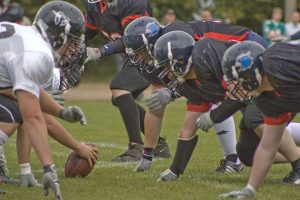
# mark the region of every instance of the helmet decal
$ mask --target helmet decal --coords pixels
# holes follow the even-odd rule
[[[253,59],[249,50],[247,53],[243,53],[237,57],[235,66],[237,67],[241,67],[239,68],[239,72],[248,70],[249,69],[250,69],[253,64]]]
[[[155,21],[153,21],[149,23],[146,25],[145,35],[146,34],[150,37],[156,36],[159,32],[159,28],[157,24],[156,25]]]

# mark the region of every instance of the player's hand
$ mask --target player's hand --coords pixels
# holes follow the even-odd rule
[[[158,182],[165,181],[173,181],[177,179],[179,177],[169,169],[166,170],[160,174],[160,178],[156,181]]]
[[[99,48],[86,47],[86,61],[95,60],[100,59],[98,58],[102,57],[101,53]]]
[[[79,122],[83,125],[87,125],[87,121],[83,112],[78,106],[72,106],[74,107],[70,107],[62,109],[59,113],[60,118],[67,121],[72,122],[76,122],[81,121]]]
[[[163,89],[155,90],[154,92],[150,97],[146,98],[145,102],[147,107],[148,107],[150,111],[155,112],[161,109],[166,105],[175,99],[172,96],[172,92],[170,89],[166,88],[161,88]]]
[[[242,199],[251,198],[255,197],[255,191],[249,188],[250,187],[246,187],[243,190],[239,191],[234,191],[227,193],[226,193],[219,195],[219,199],[231,198],[234,199]]]
[[[98,149],[96,147],[82,143],[81,144],[81,145],[78,151],[75,152],[81,157],[86,159],[87,161],[88,159],[89,166],[92,167],[94,162],[95,164],[97,159],[98,153]]]
[[[215,124],[212,120],[210,116],[210,111],[205,113],[204,113],[196,119],[198,120],[196,122],[198,128],[199,128],[206,132]]]
[[[42,185],[37,181],[32,173],[28,174],[21,174],[21,186],[26,187],[33,187],[38,186],[36,187],[41,187]]]
[[[50,167],[49,168],[50,170],[44,173],[43,177],[42,178],[42,183],[45,197],[46,195],[47,197],[49,193],[49,189],[52,189],[55,195],[55,200],[62,200],[62,198],[60,190],[60,185],[57,173],[56,174],[55,166],[53,165]]]

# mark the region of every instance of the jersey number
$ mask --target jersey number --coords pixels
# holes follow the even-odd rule
[[[0,27],[0,39],[8,38],[8,37],[12,36],[15,32],[14,26],[9,24],[1,24]]]

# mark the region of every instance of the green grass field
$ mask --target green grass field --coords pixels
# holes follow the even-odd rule
[[[115,107],[111,106],[110,102],[104,101],[97,102],[66,102],[70,105],[79,105],[85,111],[88,121],[88,127],[82,127],[78,124],[72,124],[64,123],[68,130],[78,139],[82,141],[91,142],[95,143],[99,149],[99,159],[93,171],[85,178],[66,179],[63,172],[65,160],[70,151],[50,138],[53,156],[58,169],[61,183],[61,188],[64,200],[118,200],[122,199],[135,200],[154,200],[158,199],[175,200],[201,199],[205,200],[210,199],[216,199],[219,194],[233,190],[241,189],[246,184],[250,171],[249,167],[241,174],[236,175],[228,174],[218,174],[213,172],[222,156],[222,154],[218,140],[213,132],[207,133],[199,132],[199,141],[192,158],[188,166],[184,175],[180,177],[177,181],[168,183],[161,183],[155,182],[161,172],[168,168],[173,159],[157,160],[153,163],[151,171],[144,173],[140,173],[132,172],[137,163],[127,164],[117,164],[109,162],[111,158],[120,154],[127,148],[127,139],[125,129],[118,111]],[[293,187],[281,184],[282,179],[292,168],[287,164],[273,166],[273,167],[264,185],[261,189],[256,199],[275,200],[296,200],[300,199],[299,187]],[[168,107],[162,132],[162,135],[166,137],[174,156],[178,133],[185,111],[185,104],[183,100],[172,104]],[[1,184],[0,187],[7,190],[7,194],[3,198],[9,200],[23,200],[54,199],[53,194],[46,198],[42,197],[42,188],[23,188],[12,186],[5,184]],[[15,178],[19,178],[15,146],[15,136],[9,140],[6,146],[6,154],[11,175]],[[38,180],[40,180],[42,175],[41,167],[34,153],[32,153],[32,167]],[[237,125],[239,121],[240,115],[235,115]]]

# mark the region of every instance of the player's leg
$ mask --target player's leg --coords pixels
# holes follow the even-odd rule
[[[235,125],[233,117],[231,116],[225,120],[220,123],[215,124],[214,127],[217,136],[223,149],[224,157],[220,162],[219,166],[215,171],[223,173],[237,173],[242,171],[243,170],[243,166],[240,161],[237,155],[236,148],[236,136]],[[218,106],[213,104],[211,109],[217,108],[216,107]]]
[[[149,86],[148,81],[140,75],[135,67],[128,61],[125,65],[122,71],[117,74],[113,79],[110,84],[113,100],[113,104],[118,107],[119,110],[126,128],[129,140],[129,149],[124,153],[117,157],[111,160],[117,162],[122,162],[135,161],[140,160],[142,156],[143,144],[141,136],[141,127],[140,123],[144,121],[143,116],[144,116],[141,112],[146,112],[136,103],[135,99],[141,92]]]
[[[161,157],[166,158],[171,156],[171,154],[168,145],[165,140],[165,139],[159,137],[162,125],[165,108],[166,107],[164,107],[159,110],[155,112],[148,110],[146,113],[144,124],[145,126],[145,131],[144,146],[143,157],[140,162],[135,169],[135,170],[140,172],[143,171],[149,170],[150,168],[153,157]],[[160,88],[158,87],[153,85],[153,87],[152,92]]]
[[[14,184],[18,183],[18,182],[10,178],[9,177],[8,171],[6,166],[6,162],[4,154],[4,146],[8,139],[14,132],[18,127],[22,120],[21,119],[21,115],[17,106],[16,102],[15,102],[8,98],[1,95],[0,96],[0,146],[2,151],[0,152],[1,156],[0,163],[0,182],[10,183]]]
[[[26,129],[25,131],[22,125],[20,125],[18,129],[17,135],[17,139],[16,143],[17,149],[18,160],[20,167],[20,169],[21,185],[25,187],[37,186],[41,186],[35,178],[34,175],[31,170],[30,159],[31,146],[28,136],[27,138]]]

